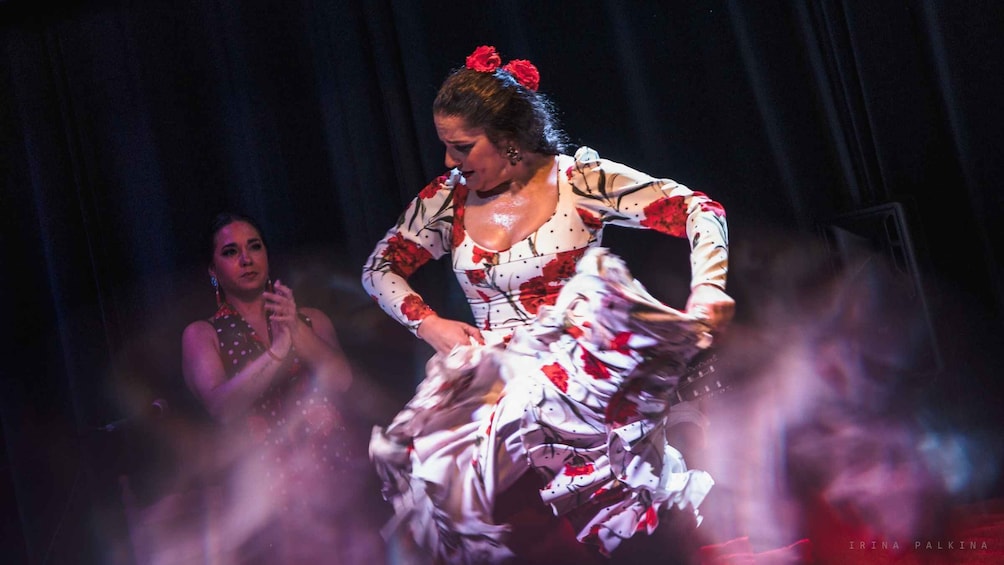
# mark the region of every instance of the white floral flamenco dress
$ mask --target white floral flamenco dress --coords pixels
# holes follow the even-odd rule
[[[631,275],[620,260],[601,247],[587,250],[552,305],[544,305],[529,325],[516,329],[508,345],[458,347],[448,356],[436,355],[427,365],[428,374],[410,403],[386,430],[375,429],[370,453],[386,485],[385,496],[394,504],[396,515],[391,527],[408,525],[414,538],[440,561],[455,563],[497,563],[512,555],[505,544],[509,526],[491,521],[496,497],[526,472],[540,473],[547,482],[539,494],[558,516],[570,516],[578,539],[608,553],[637,532],[655,530],[660,512],[671,507],[695,513],[714,482],[707,472],[687,469],[681,453],[666,442],[665,425],[677,383],[688,361],[710,342],[705,323],[656,301]]]

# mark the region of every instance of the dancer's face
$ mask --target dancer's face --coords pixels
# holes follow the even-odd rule
[[[508,159],[500,148],[489,140],[483,128],[470,128],[465,120],[458,116],[435,114],[434,121],[439,138],[445,146],[445,163],[448,168],[457,168],[463,175],[469,189],[478,192],[490,191],[511,181],[513,171]]]

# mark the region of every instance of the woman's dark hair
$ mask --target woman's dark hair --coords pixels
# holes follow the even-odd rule
[[[451,72],[440,88],[433,104],[433,114],[461,117],[471,127],[483,128],[489,140],[496,144],[503,139],[512,139],[524,150],[550,155],[555,155],[564,151],[567,140],[565,134],[558,125],[555,106],[546,96],[522,86],[510,73],[500,68],[492,72],[483,72],[461,67]]]
[[[263,231],[257,221],[247,215],[235,212],[225,211],[217,214],[211,222],[205,240],[207,244],[209,253],[209,264],[212,264],[215,252],[215,237],[221,229],[235,222],[244,222],[255,228],[267,250],[268,247],[267,242]]]

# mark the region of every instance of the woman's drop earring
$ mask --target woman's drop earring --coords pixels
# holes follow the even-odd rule
[[[214,288],[217,306],[222,306],[223,303],[221,295],[221,290],[220,290],[218,281],[215,276],[211,276],[211,284]]]
[[[506,156],[508,157],[510,164],[514,166],[522,160],[522,156],[519,150],[513,146],[509,145],[506,150]]]

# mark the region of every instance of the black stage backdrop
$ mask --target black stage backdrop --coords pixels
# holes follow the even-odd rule
[[[739,301],[738,323],[756,318],[757,308],[770,300],[795,310],[798,298],[784,295],[816,276],[798,263],[803,242],[818,241],[836,263],[848,257],[848,241],[867,244],[896,265],[928,335],[914,370],[931,377],[919,382],[969,423],[993,428],[1004,310],[1001,128],[1004,123],[1004,4],[994,1],[665,1],[486,2],[191,0],[51,3],[0,1],[0,169],[4,178],[0,198],[0,292],[4,305],[0,463],[0,550],[6,563],[108,563],[118,493],[114,478],[160,462],[154,447],[99,428],[111,422],[142,420],[154,398],[167,400],[174,415],[195,412],[179,375],[179,336],[186,323],[211,313],[213,301],[206,271],[204,229],[214,211],[241,209],[261,219],[269,239],[277,276],[293,284],[301,304],[317,305],[330,313],[360,374],[387,400],[372,402],[372,420],[382,422],[412,389],[427,349],[383,317],[358,285],[359,266],[410,198],[444,168],[429,109],[438,84],[478,44],[495,44],[505,58],[527,58],[536,63],[574,144],[588,144],[607,157],[710,193],[728,209],[734,258],[729,288]],[[685,298],[685,249],[648,234],[613,232],[608,243],[636,266],[639,276],[671,302]],[[463,306],[444,265],[423,269],[417,283],[436,305],[463,317]]]

